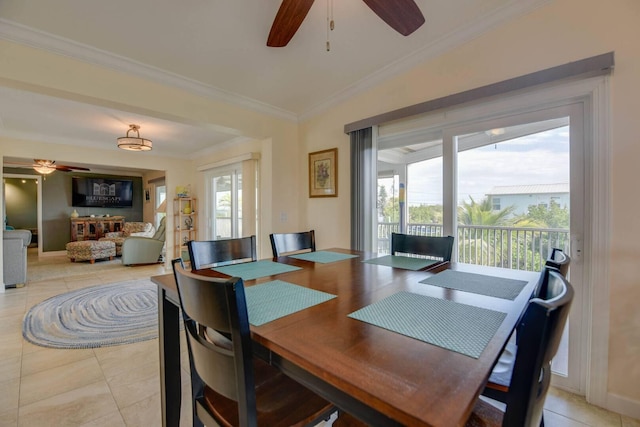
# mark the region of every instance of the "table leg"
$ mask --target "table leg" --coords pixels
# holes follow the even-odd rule
[[[168,299],[165,291],[159,286],[158,291],[159,340],[160,372],[162,423],[163,427],[179,427],[180,423],[181,393],[180,354],[179,308],[177,304]]]

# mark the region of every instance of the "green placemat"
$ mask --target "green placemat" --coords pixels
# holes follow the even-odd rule
[[[523,288],[527,285],[526,281],[477,274],[450,270],[446,270],[433,276],[429,277],[419,282],[426,284],[473,293],[505,299],[514,300],[519,295]]]
[[[359,257],[357,255],[347,254],[329,251],[317,251],[315,252],[311,252],[293,255],[290,255],[290,257],[303,260],[319,263],[330,263],[347,259]]]
[[[391,267],[412,270],[419,270],[433,264],[437,263],[442,261],[436,260],[402,256],[387,255],[382,257],[374,258],[363,261],[363,262],[373,264],[389,266]]]
[[[274,262],[269,260],[262,260],[262,261],[242,263],[219,267],[214,268],[213,270],[234,277],[240,277],[245,281],[267,276],[298,270],[302,268]]]
[[[335,295],[307,288],[279,280],[276,280],[245,288],[249,321],[253,326],[259,326],[266,323],[327,301],[336,297]]]
[[[475,358],[479,357],[500,326],[507,314],[504,313],[436,298],[405,292],[399,292],[350,314],[349,317],[395,332]]]

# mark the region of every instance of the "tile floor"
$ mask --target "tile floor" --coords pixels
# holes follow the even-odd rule
[[[97,349],[71,350],[48,349],[33,345],[23,339],[21,333],[22,319],[26,311],[35,304],[57,294],[83,287],[141,278],[164,273],[162,265],[123,267],[119,260],[90,263],[70,263],[64,256],[48,257],[38,260],[36,249],[30,249],[28,266],[29,280],[24,288],[10,289],[0,295],[0,426],[137,426],[161,426],[160,413],[158,347],[157,340]],[[545,423],[547,427],[609,426],[622,427],[640,427],[640,422],[587,404],[583,398],[557,389],[550,389],[545,407]],[[183,401],[183,426],[192,425],[188,403]],[[188,379],[183,385],[183,393],[189,393]]]

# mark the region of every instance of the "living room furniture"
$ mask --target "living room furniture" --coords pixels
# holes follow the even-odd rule
[[[116,255],[116,246],[114,242],[108,241],[102,241],[88,240],[84,241],[70,242],[66,244],[67,257],[73,262],[78,261],[90,261],[91,264],[95,263],[95,259],[107,259],[112,260]]]
[[[174,257],[181,257],[186,260],[188,256],[186,245],[187,241],[197,240],[197,202],[196,198],[182,197],[174,198]]]
[[[71,241],[98,240],[106,235],[104,233],[121,231],[123,229],[125,222],[125,216],[112,216],[90,217],[86,216],[84,217],[70,218],[71,224]]]
[[[309,251],[314,252],[316,251],[315,238],[315,230],[311,230],[306,232],[286,233],[278,233],[270,234],[270,238],[273,256],[275,258],[290,253],[308,250]]]
[[[122,245],[125,239],[131,236],[149,237],[153,237],[156,231],[152,223],[148,222],[126,222],[121,231],[106,232],[104,236],[98,239],[101,241],[113,241],[116,245],[116,256],[121,256],[122,252]]]
[[[3,279],[5,287],[23,287],[27,280],[27,249],[31,241],[31,232],[28,230],[5,230],[3,234]]]
[[[121,260],[124,265],[143,264],[157,263],[160,259],[165,243],[165,223],[166,217],[163,217],[153,237],[131,236],[125,238],[122,244],[122,256]]]
[[[358,256],[324,265],[291,257],[281,257],[279,261],[301,269],[245,281],[245,289],[279,279],[295,285],[332,294],[338,297],[258,326],[250,325],[255,352],[273,365],[346,411],[372,425],[446,426],[463,424],[473,408],[479,393],[503,347],[516,325],[539,278],[538,273],[458,263],[444,264],[458,276],[467,273],[525,282],[515,300],[511,300],[419,283],[424,277],[432,277],[433,271],[416,271],[362,262],[373,255],[369,253],[339,249],[329,250]],[[441,309],[452,305],[470,314],[464,318],[453,317],[461,323],[436,322],[430,325],[436,331],[455,330],[454,325],[463,326],[457,331],[475,340],[475,332],[486,333],[476,322],[485,314],[503,313],[505,317],[491,336],[478,357],[472,357],[349,317],[350,313],[376,303],[398,293],[414,295],[420,301],[428,300]],[[163,425],[178,426],[180,421],[181,365],[179,299],[173,274],[151,277],[159,287],[159,331]],[[196,273],[208,276],[229,277],[210,269],[203,269]],[[437,319],[436,311],[430,311],[430,317]],[[465,346],[468,340],[455,340]]]
[[[205,425],[290,426],[315,425],[328,418],[337,410],[333,405],[255,355],[251,339],[247,306],[242,279],[236,277],[224,280],[192,274],[185,269],[180,260],[174,260],[173,264],[180,297],[192,379],[192,405],[194,424],[197,419]]]
[[[256,235],[249,236],[251,237],[203,241],[190,241],[187,243],[189,258],[191,262],[191,269],[198,270],[224,264],[257,261],[256,240]]]

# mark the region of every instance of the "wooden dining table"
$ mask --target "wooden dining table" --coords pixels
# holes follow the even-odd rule
[[[295,271],[244,281],[245,288],[278,279],[300,286],[336,295],[333,299],[258,326],[250,325],[256,352],[271,364],[344,410],[371,425],[452,426],[464,425],[498,358],[528,302],[539,277],[537,273],[459,263],[438,263],[417,271],[364,262],[377,254],[341,249],[329,249],[333,252],[356,255],[352,258],[328,263],[312,262],[284,256],[272,260],[301,268]],[[351,313],[400,292],[407,292],[502,312],[505,317],[478,358],[472,357],[349,317]],[[159,310],[159,335],[163,426],[179,426],[181,399],[179,300],[173,274],[151,277],[158,286]],[[521,292],[512,300],[420,283],[424,279],[446,269],[526,282]],[[207,276],[226,277],[217,271],[206,269],[197,272]]]

